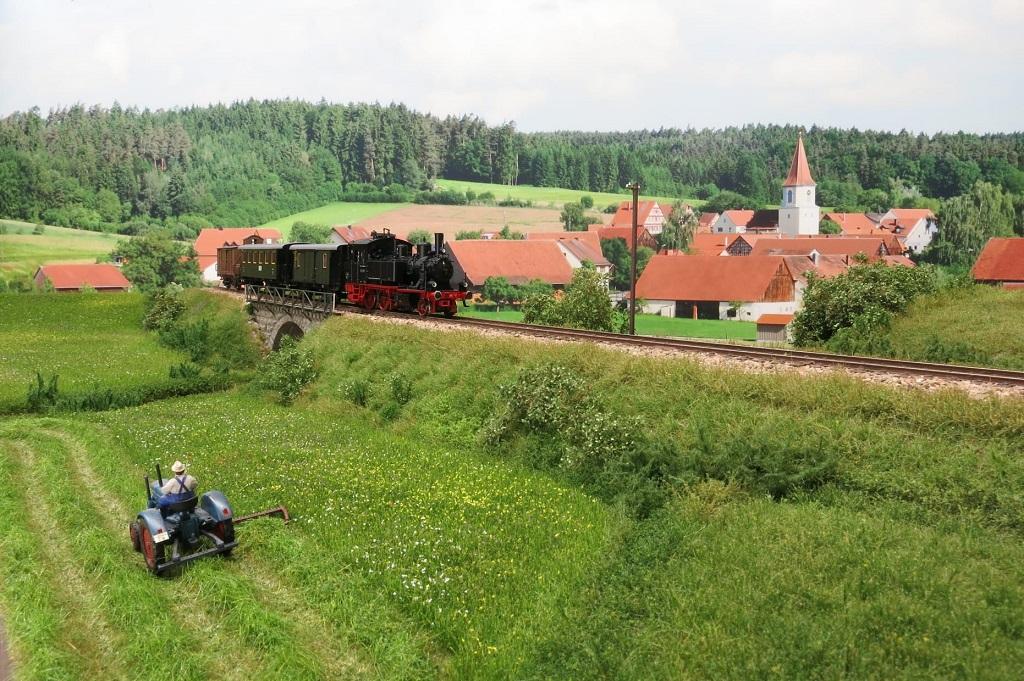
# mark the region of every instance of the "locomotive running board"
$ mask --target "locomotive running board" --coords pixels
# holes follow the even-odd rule
[[[233,522],[237,525],[260,517],[273,516],[280,516],[286,525],[291,520],[287,509],[284,505],[271,509],[235,517]]]

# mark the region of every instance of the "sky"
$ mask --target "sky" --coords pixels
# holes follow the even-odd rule
[[[1024,0],[860,0],[856,1],[739,0],[518,0],[415,0],[411,1],[243,0],[0,0],[0,116],[37,107],[42,111],[78,103],[159,109],[250,99],[296,98],[310,101],[403,103],[423,113],[480,115],[491,125],[513,120],[521,131],[620,130],[667,127],[712,128],[757,123],[833,126],[934,133],[938,131],[1003,132],[1024,131]]]

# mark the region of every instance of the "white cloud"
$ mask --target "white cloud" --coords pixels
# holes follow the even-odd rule
[[[718,127],[749,122],[793,122],[927,130],[1017,128],[1022,99],[1024,1],[1006,0],[978,3],[961,0],[863,0],[857,3],[798,0],[723,0],[549,1],[423,0],[417,3],[312,0],[146,3],[135,0],[42,0],[0,7],[0,115],[37,105],[44,109],[76,102],[166,107],[250,98],[295,97],[336,101],[396,101],[437,113],[478,113],[492,122],[513,119],[524,129],[616,129],[686,125]]]

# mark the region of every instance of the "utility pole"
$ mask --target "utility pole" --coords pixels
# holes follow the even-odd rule
[[[632,191],[632,234],[631,257],[630,297],[629,314],[629,335],[635,335],[636,295],[637,265],[638,214],[638,199],[640,188],[640,184],[634,181],[625,186]]]

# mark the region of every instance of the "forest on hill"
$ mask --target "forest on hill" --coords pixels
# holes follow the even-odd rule
[[[409,201],[416,190],[429,189],[434,178],[534,185],[596,191],[621,191],[624,183],[638,178],[647,194],[710,198],[734,191],[725,202],[773,203],[791,158],[797,127],[755,125],[717,130],[667,129],[614,133],[519,133],[512,122],[492,127],[473,115],[441,117],[415,112],[400,104],[340,104],[253,100],[230,104],[156,111],[78,105],[41,115],[37,109],[0,118],[0,217],[136,234],[156,222],[186,233],[206,224],[235,225],[257,224],[332,201]],[[910,134],[813,127],[805,132],[809,159],[818,184],[820,205],[874,210],[898,202],[920,203],[965,194],[981,180],[1016,196],[1024,194],[1024,134]]]

